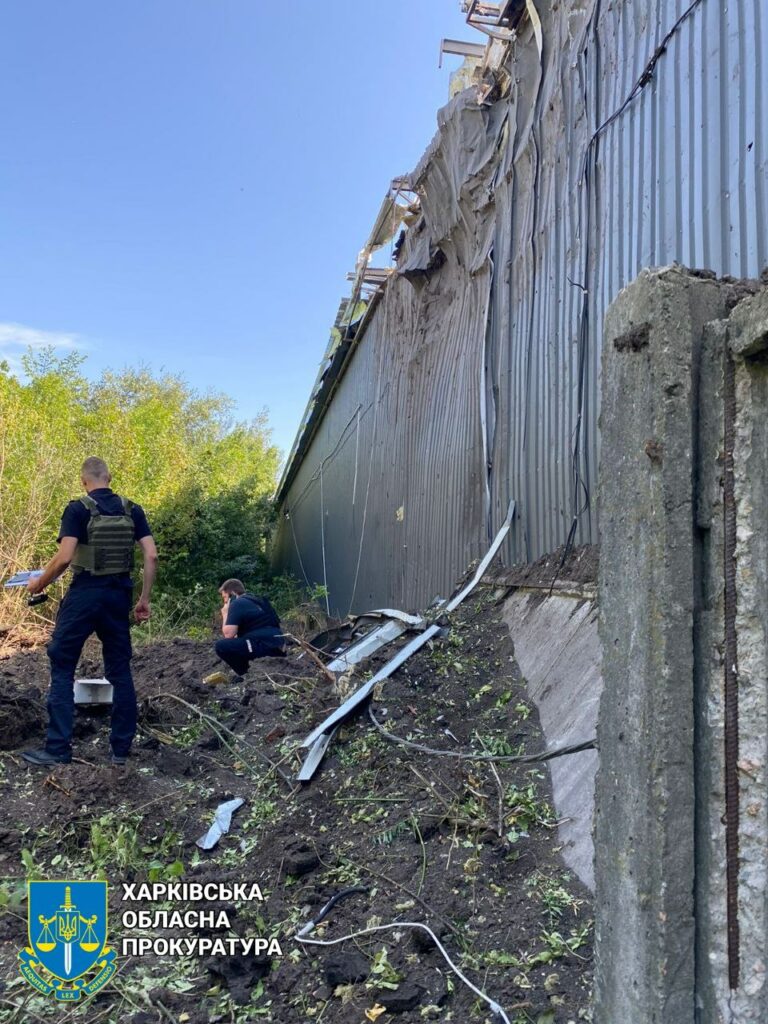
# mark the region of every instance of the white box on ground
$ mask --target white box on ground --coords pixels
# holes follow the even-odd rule
[[[76,705],[89,704],[111,704],[113,699],[113,687],[105,677],[96,679],[76,679],[74,686],[74,700]]]

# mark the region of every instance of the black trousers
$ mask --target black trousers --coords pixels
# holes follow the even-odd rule
[[[65,755],[70,753],[74,718],[74,674],[85,642],[94,631],[102,643],[105,675],[113,687],[113,698],[110,742],[114,753],[121,756],[127,755],[136,731],[137,711],[135,692],[130,667],[132,652],[130,633],[130,615],[132,604],[132,588],[116,586],[70,588],[60,605],[53,634],[47,649],[51,670],[51,685],[48,701],[49,722],[45,749],[52,754]]]
[[[262,657],[282,657],[285,653],[283,649],[261,640],[235,637],[231,639],[219,639],[215,645],[216,654],[238,675],[244,675],[247,671],[251,660]]]

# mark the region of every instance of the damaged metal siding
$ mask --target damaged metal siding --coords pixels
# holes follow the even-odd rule
[[[477,362],[462,351],[462,339],[475,328],[465,320],[472,303],[457,302],[448,307],[455,319],[445,324],[439,342],[423,329],[431,314],[412,302],[412,286],[402,279],[391,284],[347,371],[282,505],[290,517],[281,519],[280,544],[290,543],[283,560],[301,575],[292,535],[295,531],[308,578],[323,583],[323,539],[331,610],[346,614],[350,606],[368,608],[378,605],[379,594],[393,595],[390,603],[414,605],[413,584],[445,590],[453,586],[454,565],[467,563],[480,552],[480,461],[478,415]],[[429,382],[428,401],[421,382]]]
[[[421,197],[422,219],[410,228],[398,265],[402,276],[391,279],[281,502],[291,519],[282,519],[275,546],[278,563],[301,575],[293,533],[309,580],[329,585],[331,609],[339,613],[383,603],[416,608],[452,585],[456,577],[487,545],[513,497],[519,512],[503,552],[506,563],[534,559],[563,543],[577,511],[576,543],[597,540],[595,481],[599,454],[598,405],[602,319],[609,302],[646,266],[679,262],[737,276],[757,276],[768,261],[768,169],[767,165],[768,17],[763,0],[700,0],[659,53],[665,34],[690,7],[688,2],[625,3],[537,4],[544,32],[541,61],[530,24],[521,24],[506,67],[512,84],[507,96],[481,109],[467,90],[439,113],[439,131],[410,180]],[[653,73],[618,118],[592,136],[624,103],[651,61]],[[574,453],[580,409],[581,438]]]

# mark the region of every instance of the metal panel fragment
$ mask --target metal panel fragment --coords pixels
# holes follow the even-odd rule
[[[440,631],[441,627],[437,625],[431,625],[407,644],[369,680],[354,693],[337,709],[333,712],[314,730],[305,739],[301,744],[302,748],[312,747],[326,732],[330,728],[338,724],[362,704],[371,693],[376,685],[390,676],[413,654],[419,650]]]
[[[222,836],[229,832],[233,815],[245,802],[244,798],[237,797],[219,804],[214,813],[214,820],[208,831],[196,841],[196,845],[203,850],[209,850],[216,846]]]
[[[357,664],[370,656],[383,646],[402,635],[409,626],[401,622],[391,621],[374,629],[326,666],[329,671],[335,673],[341,673],[346,671],[353,665]]]
[[[311,745],[310,751],[296,776],[296,781],[301,782],[305,782],[310,781],[320,764],[329,746],[336,734],[338,728],[332,728],[330,731],[319,734]]]

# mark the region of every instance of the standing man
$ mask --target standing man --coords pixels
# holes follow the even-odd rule
[[[222,615],[222,625],[223,639],[218,640],[215,645],[216,654],[231,667],[236,674],[243,675],[247,672],[250,660],[261,657],[285,655],[284,640],[277,615],[268,599],[247,593],[241,580],[231,579],[223,583],[218,590],[223,602]]]
[[[133,613],[138,623],[150,618],[149,598],[157,567],[157,551],[143,508],[114,493],[110,488],[111,476],[104,460],[90,456],[81,467],[81,483],[86,495],[69,503],[63,513],[58,539],[59,549],[39,577],[30,580],[27,587],[31,594],[39,593],[71,566],[74,578],[59,608],[54,631],[47,650],[51,668],[51,685],[48,701],[49,721],[45,749],[25,751],[21,756],[32,765],[45,766],[70,762],[74,714],[74,675],[85,641],[94,631],[102,643],[105,675],[113,687],[110,746],[113,764],[125,764],[136,731],[137,711],[135,692],[130,667],[131,656],[130,619],[133,590],[131,575],[135,544],[141,545],[144,565],[142,591]]]

